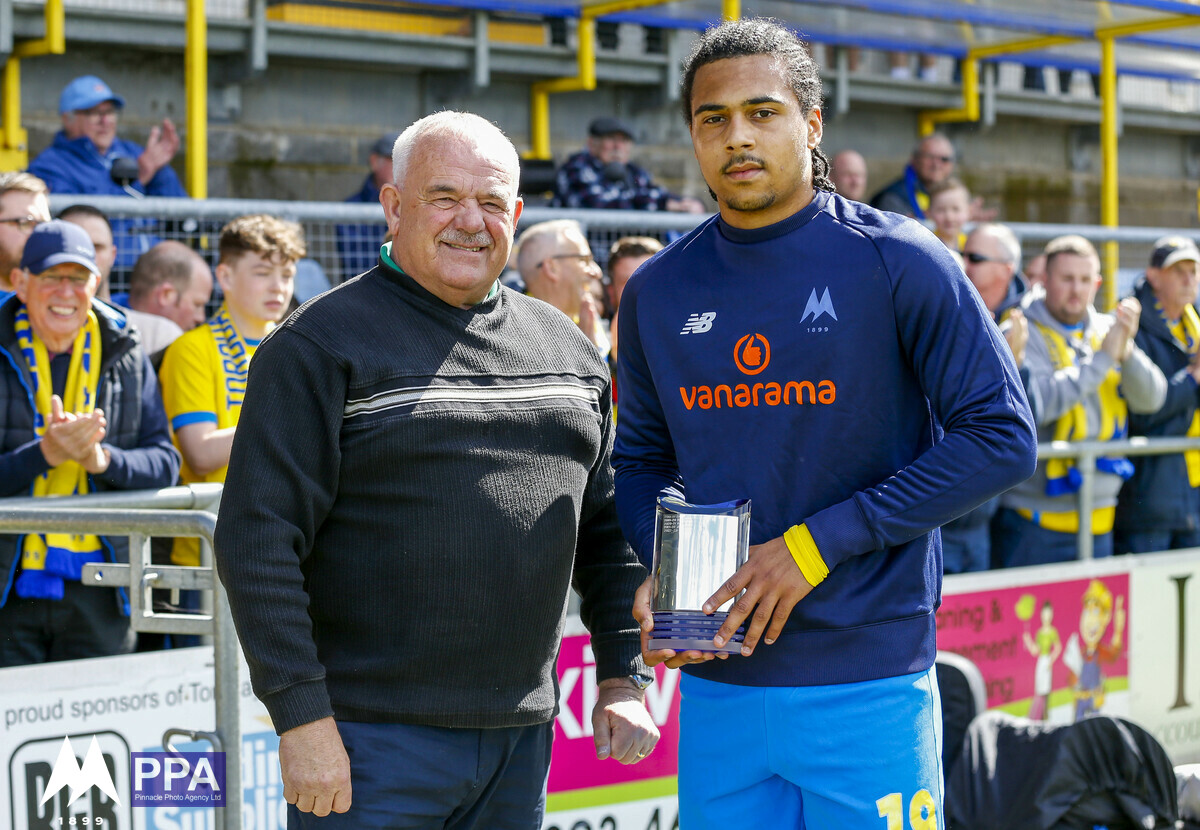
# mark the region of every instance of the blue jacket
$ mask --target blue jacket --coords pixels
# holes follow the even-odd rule
[[[104,473],[88,477],[92,491],[145,489],[169,486],[176,482],[180,461],[171,441],[155,374],[141,347],[140,337],[119,311],[95,300],[92,306],[99,319],[101,330],[101,375],[97,392],[97,406],[104,411],[108,425],[104,445],[111,452],[111,463]],[[28,367],[19,350],[13,322],[20,301],[14,296],[0,305],[0,497],[32,495],[33,481],[49,468],[33,430],[34,405]],[[7,600],[16,577],[20,536],[0,535],[0,606]],[[109,561],[128,561],[128,537],[101,537]]]
[[[618,380],[621,407],[613,456],[618,510],[627,537],[645,564],[651,563],[656,497],[671,487],[696,504],[751,498],[751,545],[779,537],[791,526],[805,522],[831,574],[794,608],[781,638],[748,657],[709,662],[686,669],[711,680],[749,685],[816,685],[861,681],[922,671],[933,663],[942,568],[939,527],[1032,474],[1036,445],[1033,422],[1011,353],[968,280],[936,237],[916,222],[820,191],[806,208],[780,223],[753,230],[735,229],[714,216],[641,266],[622,294]]]
[[[136,160],[144,150],[136,143],[116,138],[106,154],[101,154],[91,140],[85,136],[69,140],[61,130],[55,136],[52,145],[39,154],[29,166],[28,171],[42,179],[52,193],[128,196],[127,192],[112,180],[110,173],[113,161],[119,157],[128,157]],[[136,181],[131,184],[132,189],[153,196],[186,198],[187,194],[173,169],[167,165],[160,169],[146,187]]]
[[[1180,454],[1131,457],[1135,471],[1120,491],[1115,527],[1120,531],[1168,530],[1195,531],[1200,523],[1200,490],[1189,485],[1184,456]],[[1156,308],[1153,290],[1143,277],[1135,286],[1134,295],[1143,306],[1135,343],[1161,369],[1167,380],[1167,395],[1162,407],[1152,415],[1129,413],[1129,434],[1152,437],[1186,435],[1200,401],[1200,388],[1187,369],[1190,357],[1173,336]]]

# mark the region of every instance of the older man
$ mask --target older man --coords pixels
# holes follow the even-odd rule
[[[39,154],[29,166],[29,171],[43,179],[53,193],[76,193],[126,196],[129,192],[112,178],[113,163],[121,157],[136,163],[137,177],[127,185],[136,193],[153,196],[186,197],[187,193],[169,164],[180,146],[180,139],[170,118],[151,129],[146,147],[117,137],[119,115],[125,104],[124,99],[114,93],[104,81],[94,76],[81,76],[71,81],[62,91],[58,105],[63,128],[55,135],[52,145]]]
[[[493,124],[468,113],[440,112],[410,125],[395,144],[393,178],[380,195],[393,240],[382,247],[377,267],[308,303],[267,338],[256,353],[232,450],[216,543],[217,559],[257,691],[281,736],[279,753],[290,825],[328,827],[540,828],[555,706],[554,667],[570,583],[581,592],[583,619],[592,633],[599,692],[592,719],[598,756],[632,764],[658,740],[640,691],[649,678],[628,609],[644,571],[621,536],[613,500],[609,374],[593,346],[560,311],[498,285],[522,205],[517,195],[518,155]]]
[[[19,267],[26,241],[36,225],[49,221],[50,216],[46,184],[40,179],[26,172],[0,173],[0,301],[12,291],[13,272]]]
[[[648,172],[630,161],[634,140],[633,129],[619,119],[601,116],[590,123],[586,149],[571,156],[557,172],[554,204],[560,207],[654,210],[700,213],[707,212],[704,204],[696,198],[674,195],[655,183]]]
[[[862,155],[853,149],[845,149],[835,154],[831,161],[830,178],[838,193],[848,199],[861,202],[866,195],[868,176],[866,161]]]
[[[988,310],[998,320],[1004,312],[1018,304],[1027,290],[1027,285],[1020,273],[1021,261],[1021,246],[1011,229],[999,223],[985,223],[975,227],[964,242],[962,253],[964,267],[968,278],[976,289]]]
[[[1029,304],[1025,312],[1030,323],[1025,365],[1030,398],[1038,402],[1034,409],[1039,441],[1119,440],[1126,436],[1129,413],[1148,414],[1156,412],[1164,402],[1167,384],[1162,373],[1135,343],[1142,308],[1136,299],[1126,298],[1110,315],[1098,313],[1091,307],[1101,281],[1098,257],[1092,245],[1083,237],[1068,235],[1047,243],[1045,295]],[[1075,560],[1080,519],[1079,491],[1083,480],[1071,459],[1039,460],[1035,475],[1001,496],[1001,508],[993,525],[993,556],[1006,567]],[[1090,511],[1095,556],[1106,556],[1112,553],[1112,531],[1118,492],[1133,470],[1126,458],[1097,458],[1097,472]]]
[[[155,377],[137,336],[111,308],[93,300],[99,277],[91,242],[82,228],[60,220],[38,225],[28,240],[16,278],[16,294],[0,306],[0,348],[8,359],[0,362],[0,496],[55,497],[96,491],[153,488],[171,485],[179,470],[179,459],[171,443]],[[0,667],[128,652],[134,644],[126,606],[116,590],[81,586],[79,581],[83,563],[128,559],[126,539],[50,533],[0,537],[0,581],[5,587],[0,599]]]
[[[212,271],[202,257],[184,243],[164,240],[138,258],[131,276],[129,306],[137,311],[166,318],[175,323],[181,331],[189,331],[204,322],[207,316],[206,307],[213,292],[213,278]]]
[[[1141,316],[1135,342],[1167,377],[1167,393],[1164,405],[1155,413],[1130,415],[1131,435],[1200,437],[1200,319],[1194,306],[1200,285],[1200,252],[1191,238],[1172,236],[1158,240],[1143,278],[1134,287],[1134,297],[1141,303]],[[1138,553],[1200,546],[1200,450],[1185,453],[1148,456],[1134,458],[1134,475],[1121,490],[1117,512],[1115,544],[1118,551]]]
[[[528,227],[519,240],[517,263],[528,295],[554,306],[572,319],[603,356],[607,358],[610,348],[609,336],[592,288],[598,288],[602,273],[594,258],[589,244],[578,222],[571,220],[551,220]]]
[[[954,174],[956,160],[954,148],[946,136],[935,133],[921,139],[913,149],[909,163],[899,178],[871,197],[870,205],[878,209],[890,211],[918,219],[925,220],[929,203],[928,188]]]

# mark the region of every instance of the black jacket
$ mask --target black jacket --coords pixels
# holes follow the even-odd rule
[[[1184,456],[1179,454],[1132,457],[1135,468],[1135,475],[1126,482],[1120,493],[1116,521],[1117,531],[1164,530],[1196,530],[1200,519],[1200,490],[1189,485]],[[1161,410],[1149,416],[1130,413],[1129,434],[1151,437],[1186,435],[1200,400],[1200,388],[1187,370],[1190,357],[1173,336],[1156,308],[1153,291],[1143,276],[1134,287],[1134,295],[1143,307],[1135,343],[1162,371],[1168,380],[1167,396]]]
[[[155,374],[142,350],[139,334],[130,328],[123,314],[101,303],[92,302],[101,330],[101,372],[97,393],[97,407],[104,411],[108,425],[104,445],[111,453],[110,467],[102,474],[88,477],[91,491],[146,489],[170,486],[176,482],[180,461],[171,441]],[[34,432],[32,386],[28,365],[19,350],[14,325],[19,300],[13,295],[0,305],[0,496],[32,495],[33,481],[49,468]],[[17,574],[21,536],[0,535],[0,606],[8,599]],[[109,561],[128,561],[128,539],[124,537],[101,538]]]

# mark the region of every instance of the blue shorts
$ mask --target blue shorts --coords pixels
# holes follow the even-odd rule
[[[724,684],[683,675],[680,686],[679,801],[681,830],[726,830],[730,828],[879,828],[883,830],[943,830],[943,791],[941,706],[933,669],[909,675],[856,683],[807,687],[755,687]]]
[[[352,803],[348,812],[320,818],[288,805],[288,830],[515,830],[539,830],[543,823],[547,777],[553,736],[553,722],[522,727],[478,729],[342,721],[337,724],[351,764]]]

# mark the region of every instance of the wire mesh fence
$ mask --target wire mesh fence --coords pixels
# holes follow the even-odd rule
[[[299,222],[305,231],[310,265],[333,286],[374,266],[387,230],[381,207],[377,204],[252,200],[198,200],[54,195],[50,201],[55,215],[70,204],[91,204],[105,213],[113,224],[118,255],[112,278],[113,292],[127,290],[129,274],[137,257],[161,240],[178,240],[194,248],[215,268],[220,230],[231,218],[251,213],[264,213]],[[551,219],[573,219],[581,223],[598,263],[605,268],[611,244],[623,236],[653,236],[666,244],[704,220],[705,216],[646,211],[571,210],[528,205],[522,215],[518,232],[534,223]],[[1121,242],[1121,269],[1138,271],[1146,266],[1153,241],[1169,233],[1200,238],[1195,229],[1152,227],[1107,228],[1095,225],[1012,223],[1027,258],[1036,254],[1047,240],[1066,233],[1077,233],[1096,243],[1112,240]]]

